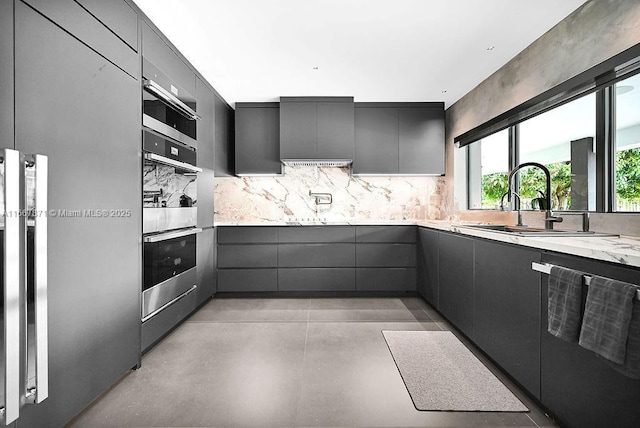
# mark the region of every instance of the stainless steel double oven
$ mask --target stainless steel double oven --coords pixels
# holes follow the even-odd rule
[[[196,122],[199,118],[196,112],[196,100],[150,62],[143,58],[143,196],[143,258],[142,321],[145,322],[196,289],[196,234],[202,231],[197,226],[197,176],[202,170],[196,166],[197,153]]]

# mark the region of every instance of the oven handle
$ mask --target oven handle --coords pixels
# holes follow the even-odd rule
[[[200,120],[201,118],[196,112],[179,99],[152,80],[148,79],[143,79],[143,85],[146,90],[159,97],[164,102],[177,111],[189,120]]]
[[[191,172],[197,173],[203,171],[202,168],[196,167],[190,164],[172,159],[153,153],[144,152],[144,159],[147,160],[182,169]]]
[[[202,232],[202,228],[190,228],[184,230],[174,231],[158,234],[146,236],[142,239],[146,243],[153,243],[175,238],[181,237],[189,235],[196,234]]]

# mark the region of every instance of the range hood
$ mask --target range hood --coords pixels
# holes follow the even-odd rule
[[[328,167],[350,167],[353,161],[349,159],[326,160],[300,159],[284,159],[280,161],[286,166],[305,166]]]

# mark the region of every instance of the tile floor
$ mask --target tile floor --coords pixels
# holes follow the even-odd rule
[[[73,421],[70,427],[438,427],[552,427],[556,425],[507,379],[483,358],[479,356],[532,411],[525,413],[451,412],[423,412],[415,409],[382,335],[380,330],[451,330],[451,326],[420,298],[311,298],[295,299],[217,298],[212,300],[144,356],[141,368],[128,374]]]

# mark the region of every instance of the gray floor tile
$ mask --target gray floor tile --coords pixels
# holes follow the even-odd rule
[[[511,427],[554,426],[539,409],[483,357],[479,356],[533,412],[527,413],[426,412],[415,409],[382,335],[381,330],[432,330],[453,329],[427,304],[419,298],[295,299],[247,299],[225,298],[212,300],[144,357],[142,368],[129,374],[107,392],[72,423],[72,427],[169,427],[266,426],[351,427],[365,426],[390,427]]]

